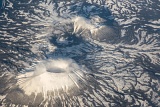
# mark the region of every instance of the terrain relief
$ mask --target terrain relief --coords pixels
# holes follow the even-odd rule
[[[1,0],[0,3],[0,106],[3,107],[160,107],[160,13],[160,0]]]

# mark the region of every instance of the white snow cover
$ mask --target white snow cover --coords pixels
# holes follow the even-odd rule
[[[21,74],[17,77],[18,81],[17,85],[19,85],[19,88],[23,89],[25,93],[25,94],[30,95],[33,93],[42,93],[45,95],[46,95],[48,91],[53,91],[61,89],[67,92],[69,87],[73,87],[74,86],[79,87],[77,83],[79,79],[77,75],[78,74],[82,76],[82,72],[78,71],[79,68],[80,70],[80,66],[77,65],[73,60],[69,59],[52,59],[44,61],[38,63],[35,67],[35,70],[24,74]]]

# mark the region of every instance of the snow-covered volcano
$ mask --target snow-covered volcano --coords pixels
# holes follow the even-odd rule
[[[1,8],[0,9],[0,106],[7,107],[12,107],[16,106],[21,107],[25,106],[32,107],[73,107],[126,107],[131,106],[146,107],[151,106],[156,107],[160,106],[160,99],[159,95],[160,89],[159,77],[160,63],[160,43],[159,45],[160,38],[159,9],[158,0],[139,1],[114,0],[66,0],[30,0],[26,1],[22,0],[2,0],[0,3]]]

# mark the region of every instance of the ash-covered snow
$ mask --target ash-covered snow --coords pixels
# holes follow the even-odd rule
[[[45,107],[108,107],[160,107],[160,41],[160,15],[159,17],[160,9],[159,0],[144,0],[142,1],[136,0],[68,0],[2,0],[0,2],[0,86],[0,106],[7,107],[38,107],[36,106]]]

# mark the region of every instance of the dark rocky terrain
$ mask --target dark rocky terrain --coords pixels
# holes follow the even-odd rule
[[[103,107],[160,107],[160,14],[160,0],[144,0],[142,1],[136,0],[66,0],[3,0],[0,3],[0,86],[0,106],[7,107],[21,107],[25,106],[34,107]]]

